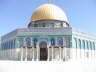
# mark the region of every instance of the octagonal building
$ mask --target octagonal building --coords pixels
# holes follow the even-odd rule
[[[79,59],[92,58],[96,58],[96,36],[80,30],[74,29],[73,29],[69,23],[68,19],[65,13],[62,9],[57,6],[53,4],[47,3],[49,4],[44,4],[40,6],[34,11],[32,15],[29,23],[27,27],[28,28],[19,28],[1,37],[1,42],[0,47],[1,45],[0,54],[0,59],[8,60],[12,60],[31,61],[66,61],[70,59]]]

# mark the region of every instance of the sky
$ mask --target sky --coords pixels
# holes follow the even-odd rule
[[[37,7],[43,4],[48,3],[48,0],[0,0],[0,36],[1,36],[18,28],[27,28],[28,22],[29,22],[33,12],[34,12]],[[94,33],[96,34],[96,0],[52,0],[52,3],[57,5],[58,6],[63,9],[67,16],[69,21],[70,25],[75,28],[89,32]]]

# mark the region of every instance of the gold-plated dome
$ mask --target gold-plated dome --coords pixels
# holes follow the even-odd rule
[[[66,21],[67,23],[67,17],[65,13],[64,13],[62,9],[53,4],[46,4],[42,5],[36,9],[36,10],[33,14],[31,20],[31,21],[44,20],[55,20]]]

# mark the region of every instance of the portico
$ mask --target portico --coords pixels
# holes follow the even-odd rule
[[[43,41],[42,44],[40,44],[40,47],[36,47],[35,49],[34,47],[22,47],[20,52],[21,52],[21,61],[33,60],[32,61],[59,61],[59,60],[62,60],[63,61],[65,56],[65,51],[64,51],[65,50],[64,47],[52,47],[50,46],[46,48],[46,47],[41,46],[43,44]],[[32,57],[28,58],[28,55],[30,55]],[[56,49],[58,49],[56,50]],[[45,44],[45,43],[44,43]],[[25,52],[24,52],[25,51]],[[29,52],[30,51],[30,52]],[[24,53],[25,53],[25,54]],[[24,56],[25,55],[25,56]]]

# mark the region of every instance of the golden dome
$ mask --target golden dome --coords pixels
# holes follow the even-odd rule
[[[65,13],[64,13],[62,9],[53,4],[46,4],[42,5],[36,9],[36,10],[33,14],[31,20],[31,21],[44,20],[55,20],[66,21],[67,23],[67,17]]]

